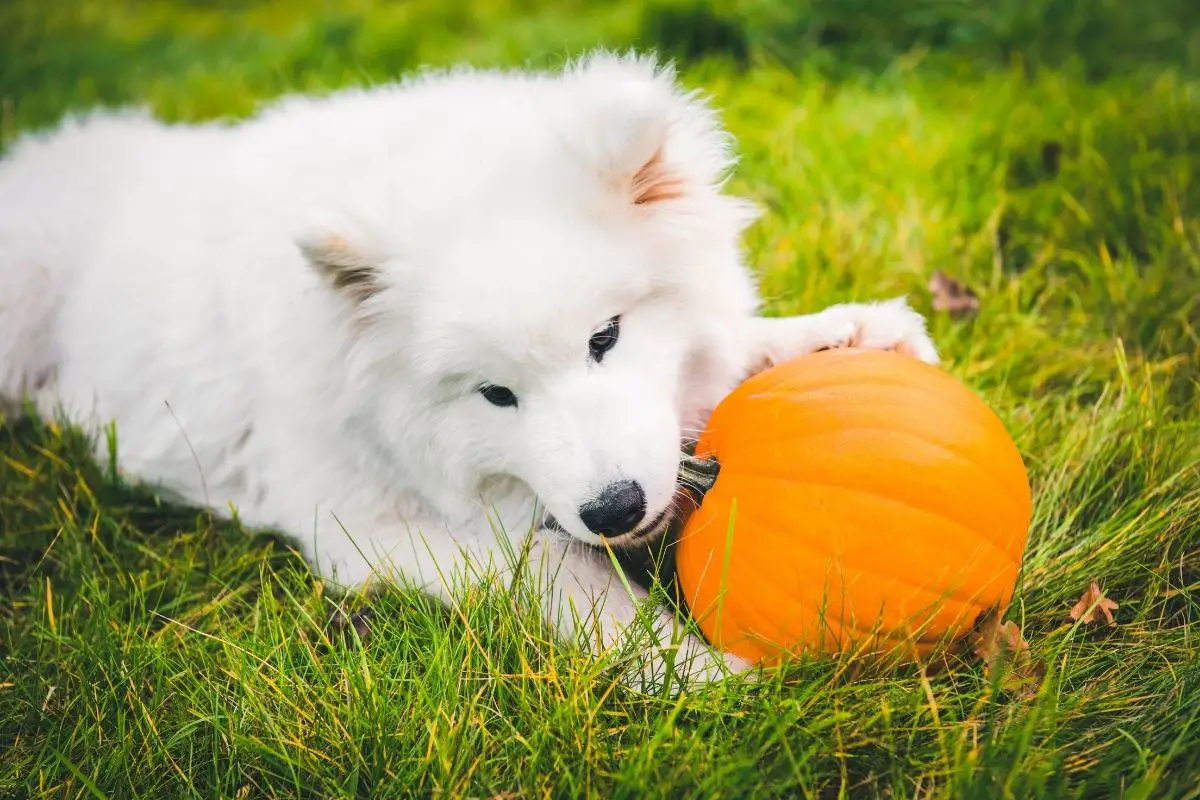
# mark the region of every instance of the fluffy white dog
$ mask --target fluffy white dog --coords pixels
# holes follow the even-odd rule
[[[239,125],[166,126],[141,113],[98,114],[70,121],[52,134],[21,139],[0,165],[0,396],[32,398],[41,414],[65,412],[85,427],[115,423],[124,473],[184,499],[293,536],[319,573],[339,586],[361,586],[374,573],[403,579],[447,600],[454,580],[514,574],[513,552],[545,582],[546,614],[565,639],[582,634],[599,649],[620,643],[643,596],[620,585],[605,548],[655,537],[674,513],[681,446],[728,391],[756,369],[818,349],[847,346],[904,349],[929,362],[937,359],[922,318],[901,301],[836,306],[811,315],[782,319],[758,318],[755,286],[740,254],[739,235],[755,215],[750,205],[721,191],[732,157],[730,140],[705,100],[679,87],[672,72],[645,58],[595,54],[555,74],[458,71],[323,98],[289,97]],[[745,666],[689,636],[673,645],[696,679]],[[654,647],[644,669],[654,674],[665,650]],[[671,630],[674,617],[663,611],[659,632]]]

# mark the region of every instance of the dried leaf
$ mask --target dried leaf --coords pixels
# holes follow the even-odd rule
[[[351,628],[364,645],[371,637],[371,625],[375,615],[374,609],[369,606],[354,612],[349,612],[340,606],[334,608],[326,622],[326,631],[333,636],[349,637]]]
[[[1000,622],[999,617],[993,614],[983,621],[973,640],[973,651],[984,663],[985,674],[991,675],[994,671],[1007,668],[1002,677],[1001,686],[1007,693],[1019,698],[1030,698],[1036,695],[1045,673],[1044,665],[1033,660],[1028,642],[1024,639],[1020,627],[1012,621]]]
[[[929,289],[933,294],[933,309],[945,312],[954,317],[966,315],[977,311],[980,306],[980,302],[975,292],[971,288],[940,270],[934,273],[929,282]]]
[[[1020,699],[1032,699],[1037,695],[1045,676],[1045,666],[1040,662],[1031,661],[1020,667],[1014,666],[1004,677],[1001,683],[1002,688],[1011,695]]]
[[[1029,647],[1022,635],[1020,627],[1011,621],[1001,623],[997,615],[990,615],[982,624],[975,638],[973,649],[986,665],[990,665],[1010,654],[1017,656],[1028,653]]]
[[[1093,580],[1088,588],[1082,595],[1070,612],[1070,617],[1085,624],[1090,624],[1096,621],[1098,613],[1104,616],[1110,626],[1116,624],[1112,612],[1120,607],[1116,602],[1105,596],[1099,585],[1098,581]]]

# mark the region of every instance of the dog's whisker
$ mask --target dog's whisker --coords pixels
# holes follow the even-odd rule
[[[696,506],[696,502],[687,492],[677,492],[674,495],[674,500],[677,504],[682,503],[692,506]]]

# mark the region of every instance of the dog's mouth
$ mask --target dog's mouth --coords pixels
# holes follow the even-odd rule
[[[640,525],[632,531],[615,536],[601,536],[603,544],[616,547],[628,547],[657,538],[670,528],[674,522],[685,522],[699,506],[708,490],[712,488],[719,473],[719,462],[712,458],[697,459],[694,455],[694,442],[691,447],[684,447],[676,480],[675,498],[650,521]],[[547,509],[542,522],[543,528],[571,535]]]
[[[674,502],[665,508],[649,522],[643,524],[631,531],[615,536],[601,536],[603,543],[610,546],[623,547],[656,538],[668,528],[674,517],[676,509]],[[547,512],[542,523],[543,528],[570,535],[551,513]]]
[[[674,508],[673,504],[669,504],[656,517],[632,531],[617,537],[605,537],[605,541],[616,546],[623,546],[633,544],[645,540],[656,538],[667,529],[673,517]]]

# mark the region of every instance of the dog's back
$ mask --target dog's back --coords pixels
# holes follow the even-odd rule
[[[125,113],[73,119],[49,134],[23,138],[0,161],[0,399],[17,400],[25,392],[36,393],[54,380],[58,357],[54,334],[55,320],[68,288],[78,277],[78,268],[104,231],[114,202],[124,187],[135,180],[149,144],[163,135],[164,129],[144,115]]]

